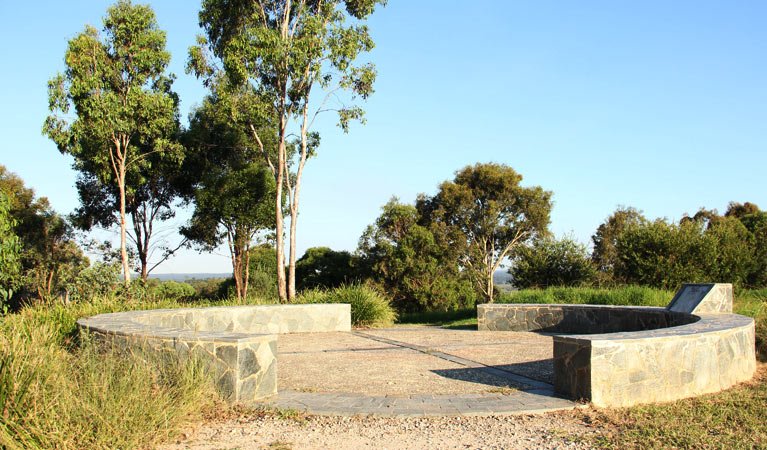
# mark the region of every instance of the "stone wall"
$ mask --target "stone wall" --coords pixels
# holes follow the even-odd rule
[[[478,305],[479,330],[538,331],[554,333],[553,342],[555,392],[572,398],[589,400],[597,406],[626,406],[661,401],[669,401],[719,391],[751,378],[756,369],[754,319],[729,313],[732,309],[732,286],[727,284],[683,285],[667,308],[625,307],[586,305],[550,305],[498,304]]]
[[[696,316],[670,311],[664,308],[644,307],[631,307],[587,305],[533,304],[478,304],[478,329],[494,331],[534,331],[569,334],[591,334],[649,330],[688,324],[700,319]]]
[[[182,358],[195,357],[208,366],[220,393],[228,402],[248,404],[277,393],[276,333],[346,331],[350,330],[350,304],[312,304],[308,305],[270,305],[138,311],[104,314],[77,321],[84,334],[103,344],[125,351],[157,352]]]

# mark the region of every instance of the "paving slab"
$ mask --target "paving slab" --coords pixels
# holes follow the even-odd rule
[[[279,379],[279,394],[264,402],[269,406],[303,411],[312,414],[356,416],[361,415],[398,417],[441,416],[509,415],[550,411],[578,407],[576,403],[555,396],[550,382],[553,370],[551,337],[533,333],[515,332],[480,332],[473,330],[451,330],[438,327],[401,326],[386,329],[325,333],[306,333],[281,335],[278,341]]]

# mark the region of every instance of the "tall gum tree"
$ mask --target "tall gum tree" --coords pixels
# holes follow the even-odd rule
[[[313,154],[319,138],[312,129],[316,116],[325,111],[337,111],[340,127],[346,132],[352,120],[364,121],[364,111],[353,103],[358,98],[365,99],[372,93],[376,72],[372,64],[353,64],[360,54],[371,50],[374,45],[364,21],[383,0],[204,0],[199,17],[206,34],[190,52],[199,76],[211,74],[204,59],[206,48],[221,61],[226,74],[233,82],[251,84],[267,98],[275,118],[274,125],[277,130],[278,142],[276,157],[263,153],[276,184],[275,201],[278,292],[281,300],[295,297],[295,283],[296,235],[302,174],[307,160]],[[285,262],[284,223],[282,209],[283,188],[286,193],[290,218],[288,268],[287,281],[283,269]],[[290,135],[298,135],[299,142],[295,161],[288,156]],[[310,108],[310,100],[314,90],[321,90],[324,95],[317,108]],[[343,91],[348,92],[350,105],[341,102],[338,94]],[[256,125],[249,127],[255,139],[261,141]]]
[[[75,157],[74,168],[80,171],[92,169],[102,184],[116,183],[119,193],[119,205],[121,253],[125,284],[130,283],[130,269],[126,243],[126,181],[131,173],[148,167],[147,154],[157,153],[173,159],[182,157],[181,146],[168,137],[177,129],[177,97],[169,91],[173,76],[164,75],[171,56],[165,49],[166,35],[157,25],[154,12],[149,6],[133,5],[130,1],[122,0],[109,8],[103,22],[103,35],[90,25],[69,42],[65,56],[66,72],[57,74],[48,84],[50,114],[44,124],[43,133],[54,141],[61,152]]]

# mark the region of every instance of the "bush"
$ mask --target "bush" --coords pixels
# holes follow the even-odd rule
[[[361,284],[352,284],[325,291],[320,289],[308,290],[297,296],[294,302],[303,304],[314,303],[349,303],[351,307],[351,321],[353,327],[385,327],[393,324],[397,316],[388,299],[372,288]]]
[[[352,264],[353,257],[348,251],[335,251],[327,247],[314,247],[306,250],[305,254],[296,262],[296,287],[299,291],[307,289],[322,288],[335,288],[349,282],[356,278]]]
[[[519,248],[514,264],[508,271],[512,277],[513,285],[519,288],[528,288],[532,287],[545,288],[551,286],[578,286],[593,281],[596,275],[596,269],[589,256],[585,246],[577,242],[574,238],[565,236],[561,239],[547,238],[536,242],[533,246]]]
[[[169,280],[160,284],[151,291],[152,295],[156,297],[164,298],[175,301],[183,299],[188,299],[192,297],[196,294],[195,288],[189,284],[177,282],[172,280]]]

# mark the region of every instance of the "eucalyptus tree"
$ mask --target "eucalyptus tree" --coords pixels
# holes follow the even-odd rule
[[[372,93],[376,72],[372,63],[354,64],[359,55],[372,49],[374,45],[364,21],[383,0],[204,0],[199,18],[207,36],[199,39],[199,45],[190,49],[192,65],[199,77],[205,77],[215,73],[210,67],[209,53],[220,61],[228,77],[235,83],[251,83],[268,100],[269,114],[273,114],[278,145],[276,155],[262,152],[276,184],[273,208],[275,212],[279,295],[282,300],[295,297],[295,267],[296,237],[301,181],[306,160],[313,155],[319,136],[312,130],[316,117],[324,111],[337,111],[340,126],[346,133],[352,120],[364,121],[364,112],[355,102],[358,98],[365,99]],[[284,228],[282,208],[283,188],[287,196],[290,219],[288,270],[287,282],[282,269],[285,257]],[[291,164],[288,147],[291,134],[297,135],[299,141],[295,159]],[[259,143],[262,137],[256,124],[247,128]],[[310,100],[316,98],[319,89],[321,99],[315,108],[310,108]],[[340,92],[347,92],[349,105],[340,101]],[[330,103],[338,99],[338,106]]]
[[[172,244],[167,241],[168,228],[157,227],[162,222],[175,218],[174,202],[179,198],[175,186],[175,178],[180,175],[180,166],[176,161],[170,160],[159,154],[149,152],[146,157],[148,164],[140,170],[128,173],[126,177],[126,213],[130,218],[131,226],[126,230],[127,238],[135,249],[138,264],[135,268],[145,282],[152,271],[188,242],[185,238]],[[95,227],[109,228],[120,223],[120,192],[116,183],[102,183],[95,171],[83,170],[76,179],[76,186],[80,200],[80,205],[72,216],[73,225],[82,230],[89,231]]]
[[[158,27],[153,10],[148,6],[134,5],[128,0],[121,0],[107,10],[103,23],[103,34],[91,26],[86,26],[84,30],[69,41],[65,57],[66,70],[48,81],[49,114],[42,131],[55,142],[61,152],[75,156],[74,169],[81,171],[91,171],[102,184],[116,184],[119,192],[119,209],[122,264],[126,286],[130,280],[130,270],[126,244],[126,213],[128,182],[132,174],[149,167],[147,155],[153,153],[174,159],[181,157],[181,147],[171,137],[178,126],[178,100],[171,90],[173,75],[164,75],[171,56],[165,49],[167,35]]]
[[[229,250],[238,300],[247,297],[252,246],[260,237],[262,241],[271,239],[274,228],[275,220],[270,201],[275,191],[274,181],[265,165],[260,152],[261,144],[265,151],[274,153],[276,144],[273,130],[265,129],[258,130],[262,140],[257,141],[241,121],[231,119],[239,110],[236,105],[250,97],[247,86],[232,86],[223,76],[210,86],[211,92],[190,116],[190,125],[183,140],[187,153],[179,189],[194,206],[193,214],[188,224],[182,228],[182,234],[202,249],[212,251],[226,241]]]
[[[491,303],[494,298],[494,286],[493,275],[517,247],[546,235],[551,209],[551,193],[538,186],[526,187],[520,186],[522,176],[506,165],[493,163],[483,164],[479,163],[474,166],[467,166],[457,172],[454,180],[443,182],[434,198],[423,197],[416,203],[420,213],[428,223],[442,225],[453,247],[462,249],[461,263],[471,276],[478,291]]]

